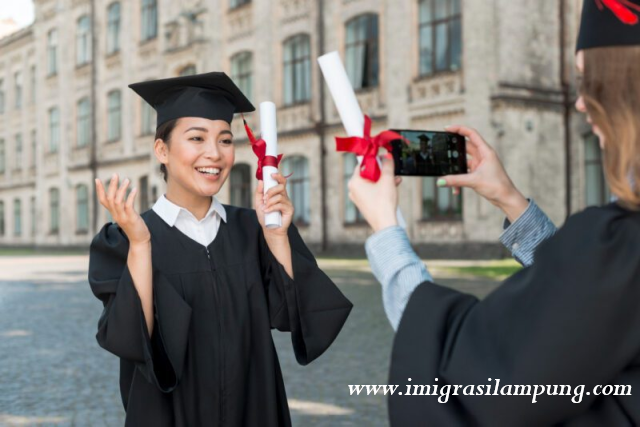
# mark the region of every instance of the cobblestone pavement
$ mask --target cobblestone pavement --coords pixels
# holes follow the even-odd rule
[[[87,282],[88,256],[6,256],[0,259],[0,426],[123,426],[124,415],[118,389],[118,359],[98,346],[95,340],[96,325],[103,306],[92,294]],[[393,333],[382,308],[380,288],[371,274],[366,261],[321,260],[320,265],[354,304],[354,309],[343,330],[330,349],[317,360],[305,367],[298,365],[294,357],[289,334],[274,331],[274,337],[282,368],[294,426],[388,426],[385,396],[349,396],[348,384],[385,384]],[[432,271],[439,282],[483,297],[496,286],[495,280],[439,276],[437,268]]]

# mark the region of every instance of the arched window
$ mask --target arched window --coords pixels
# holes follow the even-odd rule
[[[253,83],[252,75],[253,71],[252,57],[252,53],[247,51],[235,54],[231,59],[231,77],[234,82],[248,99],[252,100],[252,89]]]
[[[59,190],[56,188],[51,188],[49,191],[49,200],[50,206],[49,210],[50,214],[50,234],[59,234],[59,207],[60,203],[59,198]]]
[[[15,199],[14,200],[14,236],[20,236],[22,233],[22,215],[21,200],[17,198]]]
[[[602,161],[602,153],[599,143],[599,139],[594,133],[589,133],[585,138],[584,142],[585,152],[584,162],[585,168],[585,202],[586,206],[599,206],[608,203],[611,198],[611,193],[604,176]]]
[[[419,74],[423,76],[443,71],[454,71],[460,69],[461,65],[462,36],[461,29],[461,11],[460,0],[419,0]]]
[[[196,66],[192,64],[191,64],[182,68],[179,72],[179,76],[184,76],[195,75],[196,73]]]
[[[58,107],[53,107],[49,109],[49,152],[54,153],[58,151],[58,147],[60,139],[60,113]]]
[[[346,37],[345,54],[346,70],[354,89],[358,89],[377,86],[379,81],[379,55],[378,16],[375,14],[364,14],[351,19],[346,24]]]
[[[230,175],[230,197],[231,205],[248,208],[252,208],[251,189],[251,174],[250,165],[241,163],[233,166]]]
[[[48,32],[47,39],[47,67],[49,76],[57,74],[57,57],[58,37],[56,29],[53,29]]]
[[[156,0],[142,0],[141,23],[141,40],[144,41],[152,39],[157,36],[157,4]]]
[[[300,34],[288,38],[283,44],[284,54],[283,73],[284,79],[283,83],[284,95],[284,105],[290,105],[309,101],[311,97],[311,81],[310,58],[310,39],[308,35],[304,34]]]
[[[357,165],[357,159],[355,154],[351,153],[345,153],[343,159],[343,171],[344,193],[344,205],[345,209],[344,214],[344,222],[347,224],[363,222],[364,218],[362,214],[353,202],[349,198],[348,182],[350,180]]]
[[[77,220],[76,229],[79,232],[84,232],[88,231],[89,227],[89,205],[88,188],[85,184],[81,184],[76,187],[76,195],[77,211],[76,216]]]
[[[91,36],[90,19],[88,15],[83,15],[77,20],[76,39],[76,65],[82,65],[91,61]]]
[[[84,97],[78,101],[77,106],[77,140],[76,145],[80,147],[88,145],[91,137],[91,127],[90,106],[90,102],[88,97]]]
[[[107,11],[107,45],[106,52],[108,55],[120,51],[120,18],[121,20],[120,11],[121,7],[119,2],[115,2],[110,4]]]
[[[436,187],[437,177],[422,177],[422,220],[439,219],[447,219],[458,220],[462,219],[462,196],[463,190],[461,189],[459,194],[454,196],[451,189],[446,187]]]
[[[120,139],[121,135],[121,126],[122,122],[121,113],[121,92],[118,90],[114,90],[108,93],[108,110],[107,114],[108,126],[107,133],[108,141],[116,141]]]
[[[293,221],[297,224],[306,225],[310,224],[309,181],[308,160],[302,156],[294,156],[290,157],[285,157],[281,163],[283,176],[293,172],[293,174],[287,181],[287,192],[294,206],[295,210]]]

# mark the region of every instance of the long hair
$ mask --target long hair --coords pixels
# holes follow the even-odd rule
[[[177,123],[178,119],[173,119],[164,123],[157,127],[156,132],[155,139],[153,140],[162,139],[167,146],[170,142],[171,134]],[[166,184],[167,181],[167,170],[165,164],[160,164],[160,172],[163,174],[163,178]]]
[[[612,193],[618,197],[620,203],[631,210],[640,210],[640,46],[616,46],[584,49],[584,74],[580,92],[584,98],[586,108],[594,124],[598,126],[604,135],[603,166],[605,176]]]

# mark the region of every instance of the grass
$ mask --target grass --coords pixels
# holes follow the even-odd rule
[[[497,280],[502,280],[514,274],[522,268],[519,264],[509,262],[509,264],[505,265],[470,266],[450,267],[440,267],[441,270],[454,275],[466,275],[487,278]]]

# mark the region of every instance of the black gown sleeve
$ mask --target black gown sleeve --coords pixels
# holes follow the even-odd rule
[[[293,347],[297,362],[302,365],[306,365],[321,355],[332,343],[340,331],[352,308],[352,304],[325,273],[319,268],[313,255],[303,241],[295,225],[291,224],[288,230],[294,279],[290,277],[283,267],[272,254],[266,242],[261,227],[259,232],[262,272],[262,276],[268,300],[271,327],[283,331],[290,331]]]
[[[410,298],[398,328],[393,347],[389,384],[397,384],[404,395],[395,394],[389,398],[389,414],[393,426],[413,425],[416,419],[430,420],[428,425],[552,425],[569,420],[590,409],[597,396],[585,393],[596,386],[609,384],[638,356],[640,349],[640,288],[638,280],[640,276],[640,221],[632,221],[627,217],[594,207],[571,217],[555,235],[541,244],[536,252],[536,263],[508,278],[498,289],[481,301],[472,296],[428,282],[419,285]],[[406,385],[487,385],[481,394],[487,393],[487,387],[496,385],[496,378],[502,385],[559,385],[584,386],[583,402],[573,403],[570,396],[539,396],[536,403],[532,403],[532,396],[481,396],[463,395],[462,388],[445,403],[438,402],[437,396],[406,396]],[[597,416],[608,417],[602,409]]]
[[[152,336],[150,337],[139,297],[127,265],[129,242],[125,232],[115,223],[106,223],[90,244],[89,281],[93,294],[103,302],[104,309],[98,322],[97,341],[100,346],[123,359],[133,361],[148,381],[156,386],[163,392],[171,392],[177,385],[181,376],[187,344],[188,333],[191,317],[191,308],[181,297],[165,276],[154,268],[153,272],[154,328]]]

